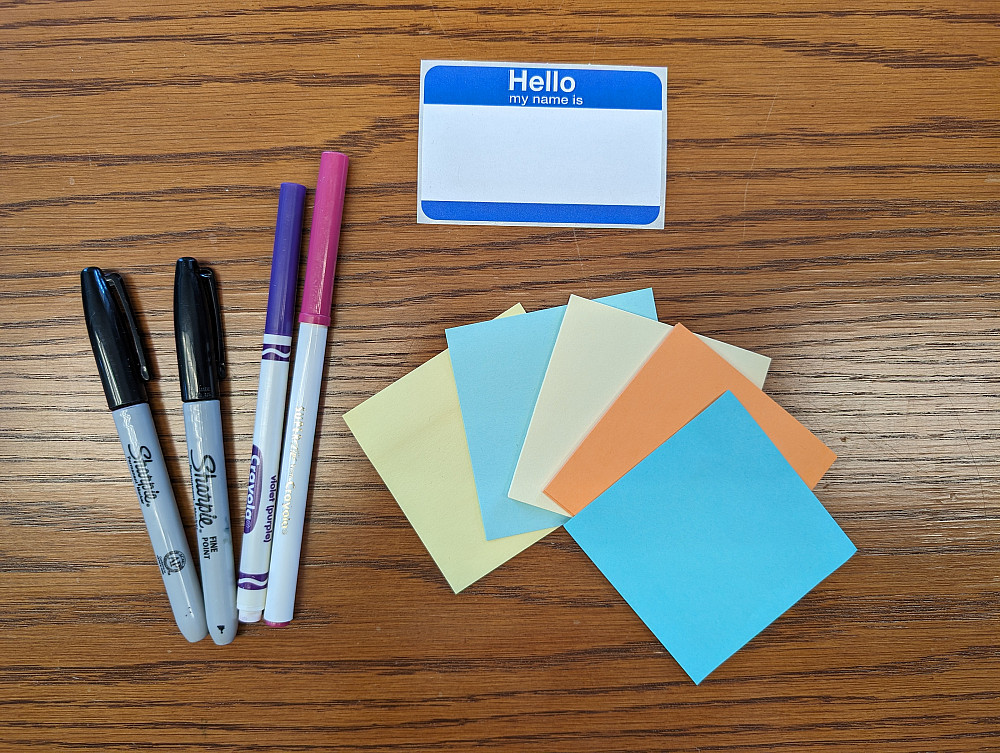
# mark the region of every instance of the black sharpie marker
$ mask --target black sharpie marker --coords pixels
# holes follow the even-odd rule
[[[237,628],[236,583],[220,404],[220,383],[226,372],[220,309],[213,270],[200,267],[194,258],[180,258],[176,265],[174,295],[174,324],[197,536],[197,548],[200,563],[206,616],[209,633],[216,644],[223,645],[233,641]]]
[[[90,267],[82,270],[81,279],[84,314],[99,373],[128,464],[153,549],[177,625],[185,638],[192,643],[201,640],[207,633],[201,590],[148,404],[144,384],[150,377],[131,306],[121,277],[115,273],[104,273],[100,268]]]

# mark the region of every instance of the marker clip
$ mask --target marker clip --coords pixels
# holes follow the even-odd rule
[[[202,285],[206,290],[213,317],[216,355],[216,364],[219,378],[222,379],[226,377],[227,366],[226,362],[220,303],[219,300],[216,279],[212,268],[200,268],[199,273]]]
[[[104,279],[110,288],[114,290],[118,300],[118,304],[125,316],[132,341],[134,351],[138,361],[140,375],[143,381],[149,382],[151,378],[148,364],[146,360],[141,338],[135,318],[133,308],[125,286],[124,281],[120,274],[116,272],[103,273]]]

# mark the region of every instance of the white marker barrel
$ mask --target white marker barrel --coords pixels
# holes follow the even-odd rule
[[[273,625],[284,625],[292,620],[311,465],[328,328],[322,325],[300,323],[279,477],[278,500],[274,523],[274,535],[264,621]]]

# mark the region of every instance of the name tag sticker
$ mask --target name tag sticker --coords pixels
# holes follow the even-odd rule
[[[422,61],[419,121],[417,222],[421,223],[662,229],[664,225],[666,173],[667,69],[617,66],[451,61]]]

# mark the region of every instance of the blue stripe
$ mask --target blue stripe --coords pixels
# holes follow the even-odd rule
[[[437,65],[425,71],[423,94],[424,104],[544,107],[655,110],[663,110],[663,81],[652,71],[564,68],[555,65],[538,68],[518,66],[469,66]]]
[[[644,225],[650,224],[658,218],[660,210],[659,206],[624,205],[564,204],[496,202],[422,201],[421,208],[429,219],[450,221],[570,223]]]

